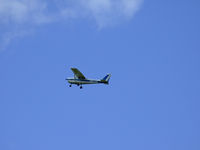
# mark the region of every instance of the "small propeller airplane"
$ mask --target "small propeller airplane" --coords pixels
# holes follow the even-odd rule
[[[93,80],[85,78],[85,76],[76,68],[71,68],[71,69],[74,74],[74,78],[67,78],[66,80],[70,83],[69,87],[72,87],[72,84],[77,84],[75,85],[80,86],[80,89],[84,88],[81,86],[84,84],[98,84],[102,83],[105,84],[109,84],[109,80],[111,76],[111,74],[107,74],[103,79],[99,80]]]

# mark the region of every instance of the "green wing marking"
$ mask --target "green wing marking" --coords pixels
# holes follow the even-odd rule
[[[71,68],[71,69],[75,76],[79,79],[86,79],[84,75],[76,68]]]

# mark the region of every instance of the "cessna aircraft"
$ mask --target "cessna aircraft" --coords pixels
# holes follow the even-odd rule
[[[96,80],[86,79],[84,75],[76,68],[71,68],[71,69],[74,74],[74,78],[67,78],[66,80],[70,83],[69,87],[71,87],[73,83],[74,84],[75,84],[79,86],[80,84],[80,89],[84,88],[81,86],[84,84],[101,84],[99,83],[109,84],[109,80],[111,76],[111,74],[107,74],[104,78],[100,80]]]

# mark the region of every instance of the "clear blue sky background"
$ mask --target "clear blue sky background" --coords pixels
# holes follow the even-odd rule
[[[171,150],[200,150],[200,144],[200,38],[200,0],[170,0],[166,1],[146,0],[134,18],[128,21],[124,21],[119,24],[99,29],[94,21],[90,19],[76,19],[68,22],[62,21],[51,23],[37,27],[32,34],[21,37],[10,42],[6,49],[0,52],[0,150],[68,150],[77,150],[81,149],[88,150]],[[65,78],[73,75],[69,67],[78,67],[87,78],[103,78],[107,72],[112,74],[110,85],[85,85],[82,90],[75,86],[69,88]]]

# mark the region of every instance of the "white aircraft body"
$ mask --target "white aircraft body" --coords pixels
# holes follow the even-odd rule
[[[74,78],[69,78],[65,79],[71,84],[69,85],[71,88],[72,84],[75,84],[79,86],[80,84],[80,89],[82,89],[82,85],[85,84],[101,84],[101,83],[105,84],[109,84],[109,80],[111,76],[111,74],[107,74],[103,79],[99,80],[94,80],[85,78],[85,76],[76,68],[71,68],[71,69],[74,74]]]

